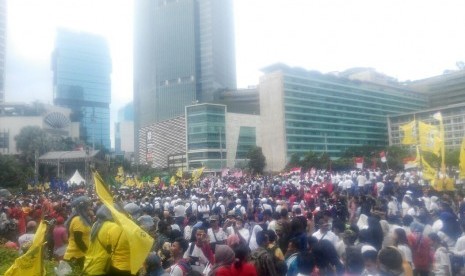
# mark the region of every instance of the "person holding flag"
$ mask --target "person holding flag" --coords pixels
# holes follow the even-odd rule
[[[119,253],[118,251],[118,247],[115,248],[112,259],[112,266],[111,275],[135,275],[140,270],[154,243],[154,239],[138,225],[126,214],[116,209],[113,205],[113,198],[108,188],[104,183],[100,175],[96,172],[93,173],[96,192],[103,204],[109,209],[114,220],[117,226],[110,229],[110,236],[113,238],[121,236],[119,242],[121,245]],[[125,261],[129,256],[129,264]]]
[[[67,249],[63,258],[66,261],[74,264],[81,268],[83,267],[86,253],[89,245],[89,239],[92,223],[91,202],[89,198],[85,196],[80,196],[73,201],[71,205],[73,207],[73,211],[71,215],[68,219],[65,224],[68,230],[69,236],[69,241]]]
[[[42,220],[38,227],[31,245],[25,254],[16,259],[12,266],[5,272],[4,276],[14,276],[37,275],[45,275],[45,270],[43,262],[43,249],[45,242],[45,237],[47,229],[47,224],[45,220]]]

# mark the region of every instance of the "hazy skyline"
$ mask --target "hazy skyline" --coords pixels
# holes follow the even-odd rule
[[[340,71],[353,67],[372,67],[383,73],[402,80],[413,80],[441,74],[445,69],[456,69],[455,62],[465,59],[465,38],[463,34],[465,2],[460,0],[448,1],[438,1],[362,0],[358,1],[338,0],[235,0],[235,15],[236,57],[238,88],[258,84],[259,69],[275,62],[283,62],[290,65],[323,72]],[[113,66],[112,80],[111,129],[116,118],[116,110],[132,100],[132,59],[133,1],[121,0],[8,0],[6,83],[6,101],[29,102],[36,100],[52,104],[52,73],[50,65],[50,57],[54,47],[55,30],[60,27],[100,34],[107,38],[110,48]]]

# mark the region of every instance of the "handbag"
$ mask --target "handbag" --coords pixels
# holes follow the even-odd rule
[[[109,244],[106,246],[103,244],[97,236],[97,239],[100,244],[105,250],[107,253],[107,255],[105,257],[105,263],[104,272],[106,273],[110,271],[111,266],[111,262],[114,252],[114,251],[111,246],[111,244]],[[116,248],[118,244],[123,231],[124,230],[122,230],[119,235],[116,243],[114,248]]]

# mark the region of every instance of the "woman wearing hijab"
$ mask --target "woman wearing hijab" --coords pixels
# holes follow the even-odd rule
[[[66,261],[73,263],[81,268],[83,267],[85,257],[89,244],[92,221],[91,216],[91,207],[90,200],[87,196],[82,196],[75,199],[71,204],[73,211],[71,215],[65,224],[67,227],[69,235],[69,241],[67,249],[65,254],[63,258]]]
[[[234,263],[235,259],[235,254],[234,252],[229,246],[225,245],[218,245],[216,246],[215,255],[215,263],[208,274],[208,276],[226,276],[233,275],[231,271],[231,265]]]
[[[97,220],[94,224],[91,230],[89,248],[86,255],[83,272],[87,275],[104,275],[108,272],[111,261],[111,238],[109,235],[109,230],[113,225],[113,218],[110,211],[106,206],[102,205],[98,210],[96,214]]]
[[[150,253],[145,262],[146,275],[149,276],[158,276],[169,275],[169,274],[165,272],[162,268],[160,259],[156,253],[152,252],[153,253]]]

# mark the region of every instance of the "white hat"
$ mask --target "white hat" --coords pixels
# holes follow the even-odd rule
[[[198,199],[194,194],[191,198],[191,200],[197,200]]]
[[[266,203],[267,201],[267,199],[266,198],[262,198],[261,201],[262,203]]]
[[[241,200],[240,199],[236,199],[236,204],[241,204]]]
[[[217,199],[220,201],[224,200],[223,199],[223,197],[221,196]]]
[[[373,246],[369,245],[364,245],[363,247],[362,245],[361,252],[363,254],[368,251],[372,251],[377,252],[377,251]]]

